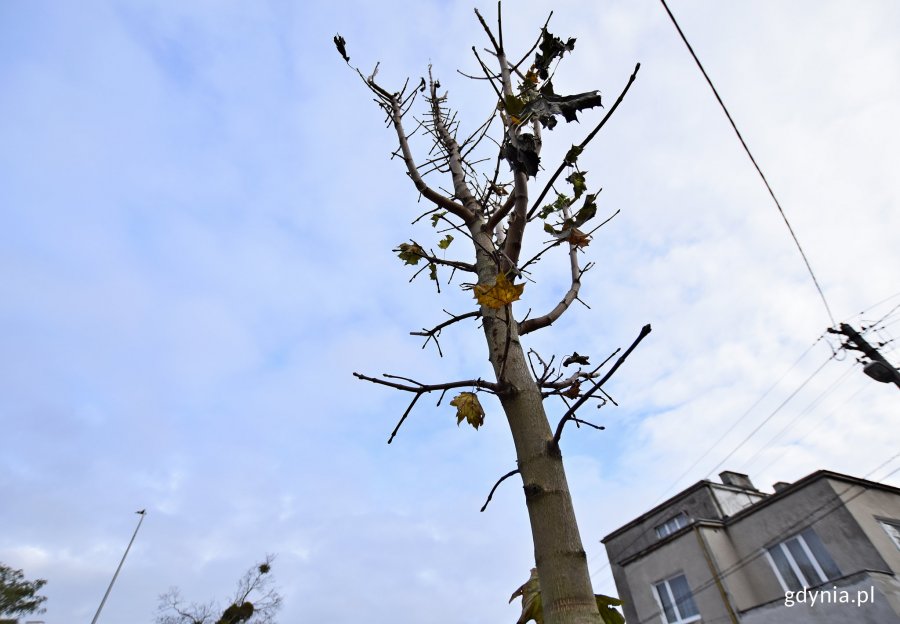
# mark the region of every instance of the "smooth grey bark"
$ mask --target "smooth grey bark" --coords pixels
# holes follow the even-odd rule
[[[540,579],[545,624],[601,624],[601,620],[592,588],[586,555],[582,542],[559,448],[553,439],[553,434],[544,407],[541,391],[529,368],[518,332],[518,326],[509,305],[502,309],[481,308],[489,359],[494,369],[499,390],[498,395],[512,434],[531,527],[535,561]],[[497,279],[497,263],[489,252],[495,250],[490,235],[483,230],[484,222],[479,218],[470,228],[476,250],[476,268],[480,283],[491,284]]]

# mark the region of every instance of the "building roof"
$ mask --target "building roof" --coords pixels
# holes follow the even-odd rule
[[[877,489],[889,492],[900,496],[900,488],[848,475],[827,470],[818,470],[788,485],[772,494],[767,494],[756,491],[766,497],[761,500],[724,519],[726,524],[751,514],[821,479],[832,479],[862,486],[869,489]],[[746,489],[705,480],[701,480],[651,509],[640,516],[608,534],[600,541],[604,544],[628,530],[642,523],[649,518],[682,499],[705,487],[712,487],[737,491],[753,492]]]

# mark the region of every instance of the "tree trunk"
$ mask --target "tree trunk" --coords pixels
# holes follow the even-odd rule
[[[500,398],[515,444],[518,466],[523,484],[533,537],[535,562],[540,580],[545,624],[601,624],[601,620],[593,593],[586,556],[581,540],[559,449],[553,442],[553,435],[544,408],[540,389],[529,368],[510,305],[503,309],[482,308],[484,330],[489,350],[489,357],[502,390]],[[476,235],[477,228],[472,228],[477,248],[479,282],[489,282],[496,278],[497,264],[484,250],[493,248],[488,237]]]

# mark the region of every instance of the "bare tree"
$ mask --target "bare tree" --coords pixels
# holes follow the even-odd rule
[[[537,572],[531,585],[540,589],[542,607],[523,610],[523,622],[533,618],[552,624],[576,624],[614,621],[608,609],[598,609],[565,475],[559,443],[566,422],[603,429],[579,417],[579,409],[592,399],[603,405],[610,398],[601,387],[651,329],[644,325],[633,344],[604,372],[618,350],[594,367],[586,356],[575,353],[558,361],[524,348],[521,337],[554,324],[578,299],[583,276],[593,263],[582,265],[580,257],[595,231],[617,214],[595,225],[597,192],[589,194],[584,170],[577,165],[580,154],[616,110],[637,75],[638,64],[615,103],[585,138],[570,149],[533,199],[529,187],[539,173],[543,130],[552,130],[560,117],[570,123],[581,111],[602,106],[599,91],[562,95],[555,93],[552,78],[563,56],[574,49],[575,39],[563,40],[548,32],[549,17],[533,46],[517,63],[509,58],[504,47],[500,3],[495,30],[475,11],[489,42],[492,70],[473,46],[472,50],[483,76],[469,76],[491,86],[489,118],[470,135],[460,139],[460,124],[431,68],[413,89],[408,81],[397,91],[383,86],[377,79],[378,65],[368,77],[351,64],[343,36],[333,38],[339,52],[371,91],[397,136],[398,148],[393,154],[403,160],[407,176],[430,207],[419,219],[429,216],[440,238],[437,252],[412,240],[394,250],[406,264],[419,265],[440,288],[440,272],[450,272],[446,284],[458,273],[471,275],[472,282],[462,284],[473,291],[478,309],[450,315],[446,321],[413,333],[435,344],[442,355],[439,339],[445,329],[467,319],[480,319],[495,380],[476,378],[434,384],[390,374],[377,377],[354,373],[357,378],[410,393],[412,400],[389,437],[391,442],[421,396],[437,392],[441,401],[448,390],[462,390],[451,401],[459,424],[464,420],[478,429],[485,415],[478,395],[494,394],[505,412],[516,449],[516,468],[501,478],[488,495],[488,501],[502,480],[520,474],[531,524]],[[522,296],[535,264],[554,249],[567,254],[571,277],[560,302],[542,314],[515,319],[511,304]],[[550,238],[535,255],[522,258],[524,233],[538,228]],[[455,237],[467,239],[475,260],[446,258],[446,251]],[[426,160],[415,158],[409,139],[418,133],[428,136],[434,145]],[[566,412],[552,428],[543,405],[548,399],[562,400]],[[409,122],[416,99],[424,99],[424,115]],[[429,181],[443,175],[451,190],[443,191]],[[487,146],[491,156],[483,161],[475,156]],[[556,190],[565,172],[566,193]],[[500,174],[505,160],[511,173]]]
[[[282,597],[273,586],[273,579],[270,575],[274,555],[267,555],[265,560],[249,568],[239,581],[231,602],[223,611],[215,602],[203,603],[186,603],[177,588],[173,588],[160,596],[156,624],[274,624],[276,615],[281,606]]]

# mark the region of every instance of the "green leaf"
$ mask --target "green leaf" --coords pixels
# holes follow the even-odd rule
[[[583,148],[579,146],[573,145],[567,152],[564,158],[564,164],[568,166],[574,166],[576,163],[578,158],[581,154],[583,152]]]
[[[584,234],[577,229],[595,217],[597,213],[597,193],[589,193],[584,196],[584,204],[579,208],[574,217],[567,219],[559,224],[559,229],[555,228],[548,223],[544,224],[544,231],[555,236],[563,238],[568,238],[574,234],[578,241],[579,247],[587,244],[587,239]],[[559,195],[561,199],[565,195]],[[566,197],[566,201],[571,202]]]
[[[595,597],[600,614],[604,624],[625,624],[625,620],[623,616],[615,607],[623,605],[623,600],[603,595],[595,594]]]
[[[438,281],[437,272],[437,265],[434,263],[430,263],[429,266],[429,278],[434,281],[436,282]]]
[[[576,213],[571,227],[578,228],[596,215],[597,207],[595,200],[597,195],[596,193],[592,194],[587,194],[583,205]]]
[[[509,603],[517,597],[522,596],[522,612],[516,624],[526,624],[532,620],[537,624],[543,624],[544,618],[540,582],[536,568],[532,568],[529,580],[515,591],[510,598]],[[626,624],[623,616],[615,607],[622,606],[622,600],[605,595],[595,594],[595,598],[602,621],[606,624]]]
[[[583,172],[579,171],[573,171],[565,180],[571,184],[572,184],[574,192],[574,200],[576,200],[585,192],[587,188],[585,179],[586,171]]]
[[[397,253],[399,258],[409,265],[417,265],[424,255],[424,251],[423,248],[413,241],[412,243],[401,243],[396,249],[392,250]]]
[[[440,211],[432,214],[430,218],[432,223],[432,227],[436,228],[439,222],[447,213],[447,211]]]
[[[443,239],[438,242],[439,248],[446,250],[449,246],[453,240],[453,235],[447,234]]]
[[[526,102],[523,99],[511,94],[507,94],[504,98],[504,108],[508,114],[517,117],[521,117]]]
[[[572,200],[564,194],[558,193],[556,199],[553,203],[545,205],[541,210],[538,215],[541,219],[546,219],[549,215],[560,211],[564,208],[569,206]]]
[[[540,584],[536,568],[532,568],[530,578],[512,594],[509,600],[510,604],[516,597],[521,596],[522,600],[522,612],[516,624],[525,624],[530,621],[534,621],[538,624],[543,624],[543,609],[540,588]]]

